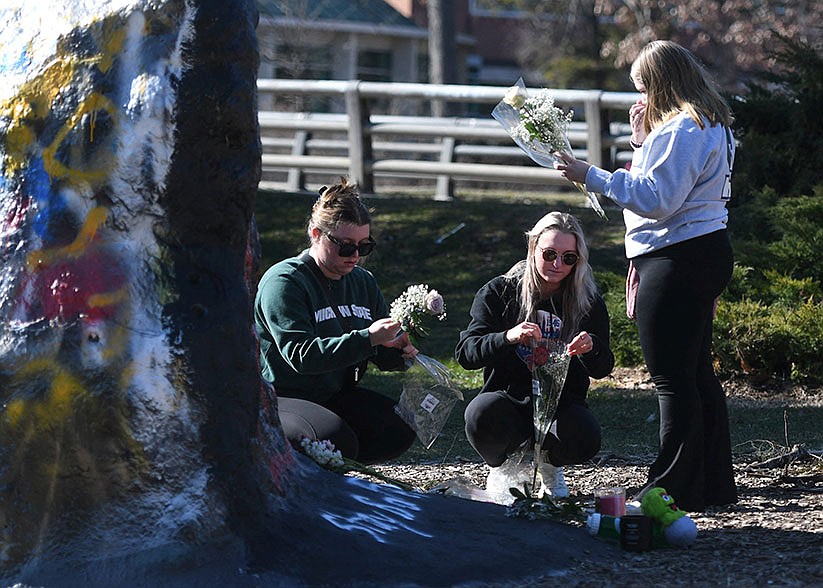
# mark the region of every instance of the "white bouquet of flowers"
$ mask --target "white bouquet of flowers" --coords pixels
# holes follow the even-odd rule
[[[456,402],[463,399],[462,391],[453,383],[452,375],[447,367],[435,359],[419,353],[411,360],[407,360],[408,369],[405,376],[403,390],[395,411],[416,433],[422,444],[429,450],[445,424]],[[402,329],[408,333],[411,338],[422,338],[428,334],[427,323],[433,319],[441,321],[446,318],[445,305],[442,295],[425,284],[411,285],[391,304],[390,311],[391,318],[400,322]]]
[[[434,289],[429,290],[426,284],[411,285],[397,298],[390,305],[390,317],[400,323],[403,330],[413,337],[425,337],[428,333],[426,325],[430,318],[435,318],[440,321],[446,319],[445,304],[442,296]]]
[[[411,492],[414,488],[410,485],[385,475],[372,468],[354,460],[343,457],[341,453],[330,440],[313,440],[303,436],[300,442],[300,446],[296,448],[323,468],[344,475],[350,472],[360,473],[377,479]]]
[[[517,145],[534,161],[544,167],[554,168],[555,160],[554,152],[572,153],[567,133],[573,116],[573,110],[565,114],[561,108],[554,105],[554,98],[548,90],[544,89],[530,98],[521,77],[506,93],[503,99],[493,110],[492,115],[504,128],[514,140]],[[607,221],[606,215],[596,195],[587,191],[581,183],[574,182],[575,186],[585,195],[589,204],[600,217]]]

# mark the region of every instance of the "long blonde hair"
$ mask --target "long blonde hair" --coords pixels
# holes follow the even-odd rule
[[[648,43],[640,52],[631,67],[631,79],[645,87],[647,95],[647,104],[644,119],[644,127],[647,133],[682,112],[687,112],[700,128],[704,128],[703,116],[714,126],[720,124],[729,128],[733,121],[731,110],[704,68],[690,51],[672,41],[659,41]]]
[[[562,284],[562,300],[563,326],[561,334],[564,340],[569,341],[573,335],[577,333],[580,322],[590,309],[597,292],[596,286],[589,260],[589,251],[582,228],[576,218],[569,214],[555,211],[547,214],[538,221],[533,228],[525,233],[527,240],[527,255],[526,260],[515,265],[505,274],[510,278],[517,278],[522,275],[520,286],[520,320],[536,321],[538,307],[542,300],[540,287],[542,279],[537,271],[537,243],[540,236],[547,231],[557,231],[575,236],[579,259]]]

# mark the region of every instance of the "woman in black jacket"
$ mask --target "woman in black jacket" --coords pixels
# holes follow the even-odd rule
[[[599,424],[587,406],[586,398],[590,377],[602,378],[610,374],[614,364],[614,357],[609,345],[610,329],[607,308],[597,292],[588,257],[588,249],[580,224],[569,214],[553,212],[543,217],[526,235],[528,239],[527,257],[504,274],[491,280],[478,291],[472,304],[470,324],[461,333],[454,355],[464,369],[484,369],[484,383],[479,393],[468,405],[465,412],[466,432],[469,442],[492,469],[488,487],[507,459],[534,444],[532,374],[526,363],[532,352],[532,343],[559,331],[572,358],[555,417],[543,446],[545,466],[540,471],[545,489],[557,498],[569,495],[562,473],[562,465],[585,462],[600,450],[601,434]]]

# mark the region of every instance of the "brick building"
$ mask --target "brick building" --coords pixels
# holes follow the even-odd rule
[[[428,32],[425,0],[256,0],[261,15],[257,31],[261,52],[260,78],[353,79],[372,81],[426,82],[428,78]],[[522,74],[516,60],[517,25],[523,14],[507,12],[493,12],[480,8],[476,0],[453,0],[445,4],[453,9],[456,52],[456,83],[507,85]]]

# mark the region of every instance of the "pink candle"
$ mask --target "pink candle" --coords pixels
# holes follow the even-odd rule
[[[614,488],[604,488],[595,490],[595,509],[597,513],[618,517],[624,516],[626,512],[625,497],[625,492],[623,488],[616,487]]]

